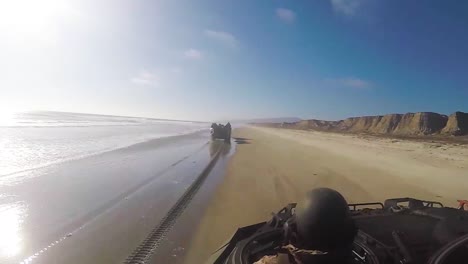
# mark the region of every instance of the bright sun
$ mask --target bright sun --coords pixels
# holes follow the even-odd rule
[[[46,34],[51,27],[55,27],[62,17],[66,16],[69,10],[68,4],[70,0],[0,0],[0,32],[8,34],[9,37],[18,36],[37,35]]]

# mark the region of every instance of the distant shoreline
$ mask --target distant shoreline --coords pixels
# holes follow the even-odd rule
[[[201,123],[209,123],[208,121],[186,120],[173,119],[159,118],[150,117],[134,116],[117,115],[103,114],[94,113],[74,112],[59,111],[47,110],[33,110],[29,111],[20,111],[15,113],[47,113],[68,114],[84,115],[93,116],[110,117],[131,118],[137,118],[149,120],[166,121],[182,122]]]

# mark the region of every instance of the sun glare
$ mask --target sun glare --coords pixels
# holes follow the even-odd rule
[[[4,126],[13,125],[15,122],[15,117],[17,113],[17,111],[14,111],[2,109],[0,107],[0,126]]]
[[[18,254],[21,250],[21,241],[22,241],[20,233],[24,215],[24,207],[20,205],[16,204],[8,204],[0,206],[0,255],[4,257],[12,257]]]
[[[10,35],[19,35],[42,34],[59,22],[60,17],[66,16],[68,9],[67,3],[70,1],[64,0],[0,0],[0,32]]]

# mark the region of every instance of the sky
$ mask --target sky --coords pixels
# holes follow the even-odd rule
[[[468,111],[468,1],[346,0],[239,0],[231,1],[199,0],[0,0],[0,111],[49,110],[190,120],[237,119],[275,117],[294,117],[336,120],[352,116],[428,111],[449,114],[456,111]]]

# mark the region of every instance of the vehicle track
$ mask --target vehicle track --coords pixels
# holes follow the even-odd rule
[[[212,158],[206,167],[202,172],[173,206],[162,220],[152,230],[146,238],[123,263],[126,264],[146,264],[154,252],[160,245],[163,240],[174,225],[178,217],[182,214],[201,186],[211,170],[225,147],[225,145],[221,145],[217,150]]]
[[[82,229],[93,223],[97,218],[108,212],[120,202],[127,199],[138,191],[145,186],[158,179],[162,175],[166,173],[174,167],[181,163],[185,161],[192,156],[203,150],[208,144],[207,142],[194,152],[189,154],[174,162],[167,167],[135,186],[102,205],[80,217],[74,221],[82,224],[72,229],[64,229],[57,233],[57,239],[49,243],[47,243],[45,247],[38,249],[33,253],[23,259],[22,263],[29,263],[39,258],[49,250],[54,247],[58,246],[67,239]]]

